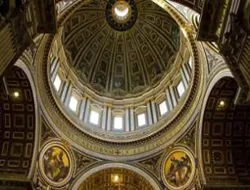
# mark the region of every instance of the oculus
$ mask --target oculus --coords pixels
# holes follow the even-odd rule
[[[119,1],[115,3],[113,7],[112,12],[114,19],[116,19],[116,21],[122,23],[122,22],[126,22],[129,18],[131,15],[131,8],[129,4],[125,1]]]
[[[114,29],[118,31],[125,31],[131,28],[135,23],[136,22],[138,13],[136,5],[134,1],[135,0],[109,0],[109,2],[107,4],[105,13],[108,24]]]

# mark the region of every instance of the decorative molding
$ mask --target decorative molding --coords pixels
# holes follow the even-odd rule
[[[48,126],[44,120],[43,118],[43,121],[41,123],[41,144],[45,143],[47,141],[58,137],[58,135],[56,135],[54,131]]]
[[[160,166],[161,166],[162,153],[161,153],[149,158],[138,162],[138,164],[145,168],[153,174],[160,180],[161,178]]]
[[[85,170],[86,170],[90,167],[98,162],[98,160],[90,157],[82,153],[75,150],[73,150],[74,155],[76,163],[75,176],[79,175],[79,173],[81,173]]]

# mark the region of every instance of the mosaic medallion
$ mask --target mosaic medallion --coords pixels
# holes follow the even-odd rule
[[[195,170],[195,164],[194,159],[192,155],[188,150],[184,149],[176,149],[168,154],[168,155],[164,162],[163,167],[163,176],[165,184],[171,189],[183,189],[188,186],[191,182],[194,176]]]
[[[109,0],[109,2],[107,4],[105,13],[106,15],[106,19],[109,25],[114,29],[120,31],[125,31],[129,29],[135,24],[137,17],[138,13],[136,5],[134,1],[135,0]]]
[[[69,152],[62,144],[58,143],[54,143],[46,146],[45,146],[41,152],[39,160],[40,167],[42,176],[50,185],[55,186],[62,186],[67,183],[71,175],[72,171],[72,166],[73,160],[72,162],[72,157]]]

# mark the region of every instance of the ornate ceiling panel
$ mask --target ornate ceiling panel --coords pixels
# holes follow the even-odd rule
[[[202,148],[204,172],[208,184],[245,184],[249,183],[250,171],[250,153],[249,149],[250,145],[250,107],[248,106],[234,104],[234,99],[238,90],[238,86],[234,80],[230,78],[222,78],[215,86],[211,92],[206,107],[203,124],[202,137]]]
[[[0,173],[4,172],[4,175],[8,175],[6,173],[18,174],[23,176],[27,176],[30,169],[31,162],[33,154],[34,143],[35,133],[35,110],[33,96],[31,87],[29,81],[27,77],[23,71],[17,67],[12,67],[9,71],[5,76],[5,86],[8,88],[9,96],[6,92],[4,86],[3,79],[0,83],[0,153]]]
[[[179,48],[179,38],[180,32],[177,23],[170,17],[168,13],[149,0],[141,1],[137,0],[133,6],[131,4],[131,19],[137,18],[134,25],[129,19],[123,26],[123,22],[109,21],[113,17],[108,14],[115,14],[111,11],[107,11],[110,7],[109,2],[102,0],[99,1],[95,0],[91,3],[82,7],[72,15],[71,19],[66,22],[64,26],[64,30],[63,41],[68,59],[71,66],[83,83],[102,95],[116,97],[129,97],[132,95],[138,95],[156,85],[170,69],[175,59],[175,55]]]

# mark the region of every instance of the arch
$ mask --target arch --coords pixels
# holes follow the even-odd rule
[[[0,174],[5,177],[11,176],[11,180],[16,179],[22,180],[31,179],[34,171],[35,156],[34,155],[36,144],[35,139],[38,134],[37,127],[37,105],[35,101],[36,97],[35,96],[34,85],[31,75],[28,71],[27,67],[25,68],[24,64],[19,63],[18,66],[11,67],[5,74],[0,82],[0,124],[1,128],[0,139],[0,145],[1,153],[0,157],[1,161],[0,168]]]
[[[35,137],[33,155],[32,161],[30,169],[28,176],[28,179],[32,179],[33,176],[35,171],[35,166],[37,159],[36,155],[38,154],[38,149],[40,138],[39,134],[40,130],[40,121],[39,112],[37,99],[36,88],[34,80],[34,78],[28,65],[30,64],[25,61],[27,60],[22,60],[22,56],[14,65],[20,68],[26,75],[31,87],[33,98],[35,110],[35,131]]]
[[[148,181],[155,190],[161,190],[160,185],[148,174],[142,170],[138,168],[127,164],[121,163],[108,163],[106,164],[100,165],[89,170],[83,173],[83,175],[76,180],[72,185],[70,188],[73,189],[78,189],[84,180],[85,180],[92,175],[96,173],[105,169],[114,168],[123,168],[134,172],[137,174],[138,174]]]
[[[249,171],[250,159],[250,152],[248,151],[250,136],[250,107],[246,105],[235,105],[235,98],[237,94],[238,88],[236,81],[232,78],[230,73],[224,70],[211,81],[205,96],[205,103],[202,108],[199,132],[200,139],[199,144],[199,157],[201,165],[203,177],[203,183],[210,187],[213,186],[219,186],[246,185],[250,175]]]
[[[214,74],[215,75],[210,77],[212,78],[211,80],[208,84],[208,86],[204,96],[203,102],[206,102],[208,102],[207,101],[212,90],[214,86],[218,81],[224,77],[234,77],[228,68],[218,68],[219,71]],[[203,170],[202,154],[201,149],[202,148],[201,143],[201,139],[202,125],[204,113],[206,106],[206,104],[204,103],[202,106],[200,113],[199,124],[197,129],[198,133],[197,138],[197,143],[196,150],[198,153],[199,165],[201,170]],[[203,183],[206,184],[205,176],[203,171],[201,171],[201,178]]]

